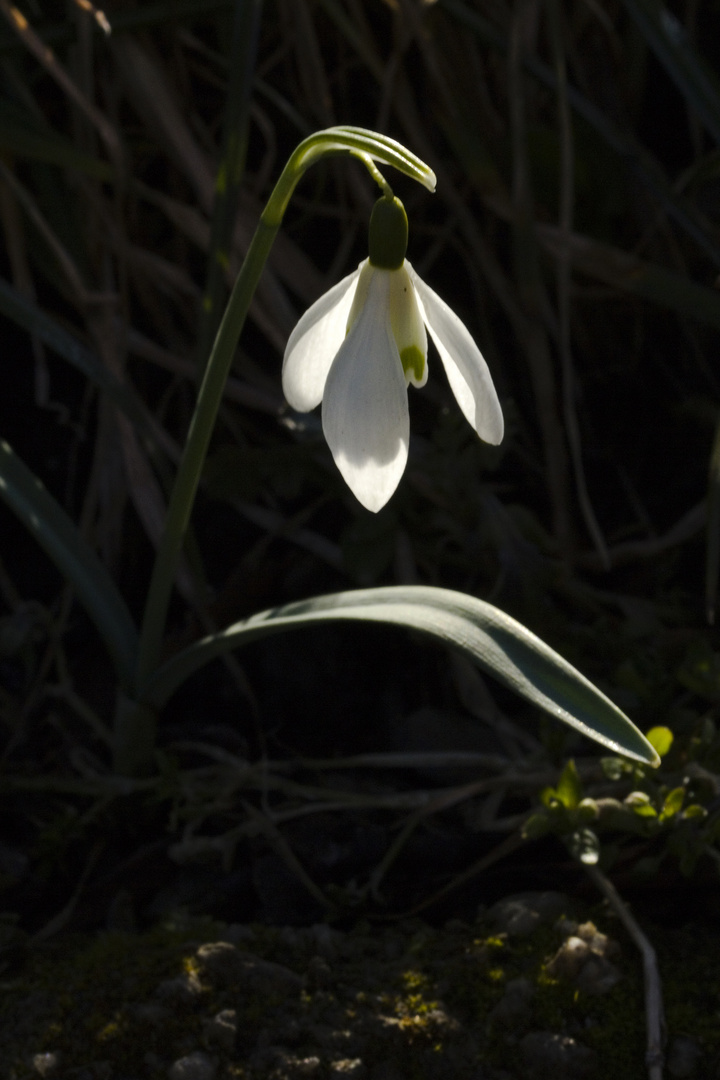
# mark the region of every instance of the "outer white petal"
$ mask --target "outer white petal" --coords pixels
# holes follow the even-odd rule
[[[318,405],[322,399],[328,371],[345,337],[347,321],[362,263],[356,270],[344,278],[316,301],[303,315],[290,335],[284,354],[282,373],[282,382],[285,398],[292,407],[301,412],[309,411]]]
[[[440,354],[452,391],[465,417],[484,441],[497,446],[502,440],[504,431],[503,415],[488,366],[466,327],[449,307],[415,272],[406,260],[405,264],[413,281],[426,325]]]
[[[376,271],[372,276],[365,305],[342,345],[329,372],[323,397],[322,418],[325,436],[339,470],[356,497],[368,509],[376,513],[387,502],[397,487],[406,465],[409,439],[409,419],[406,382],[398,351],[391,329],[389,311],[389,271]]]

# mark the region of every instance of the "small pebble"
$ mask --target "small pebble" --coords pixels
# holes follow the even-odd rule
[[[576,987],[581,991],[589,995],[600,996],[610,992],[622,978],[621,973],[618,968],[603,956],[591,955],[583,965],[575,980]]]
[[[578,926],[576,932],[578,937],[587,942],[593,952],[608,958],[619,955],[621,950],[619,944],[613,939],[598,930],[594,923],[590,921]]]
[[[332,972],[328,963],[323,957],[316,955],[311,958],[308,964],[306,974],[306,982],[309,989],[314,990],[324,989],[331,985],[332,981]]]
[[[563,978],[573,981],[591,954],[590,946],[578,936],[571,936],[562,944],[555,955],[547,965],[547,973],[556,978]]]
[[[316,1056],[310,1056],[303,1059],[295,1059],[292,1064],[292,1075],[300,1077],[310,1077],[317,1076],[320,1072],[322,1067],[320,1059]]]
[[[225,935],[225,939],[236,946],[246,945],[255,940],[255,934],[252,926],[238,923],[233,923],[228,926]]]
[[[531,1000],[535,993],[535,989],[528,978],[520,977],[508,982],[503,996],[490,1012],[489,1019],[510,1027],[514,1027],[521,1024],[531,1016]]]
[[[216,1073],[216,1064],[205,1054],[200,1050],[176,1060],[170,1067],[168,1071],[169,1080],[214,1080]]]
[[[259,1038],[257,1047],[247,1060],[246,1065],[254,1071],[252,1075],[270,1076],[274,1070],[281,1071],[287,1065],[288,1057],[286,1049],[275,1045],[259,1045],[263,1041]]]
[[[515,937],[526,937],[533,933],[542,921],[539,913],[523,902],[515,901],[505,901],[498,910],[494,912],[495,916],[494,921],[496,931],[503,932]]]
[[[59,1054],[52,1052],[47,1052],[34,1055],[32,1062],[33,1067],[38,1075],[44,1078],[51,1078],[56,1072],[59,1065]]]
[[[157,1002],[148,1002],[134,1004],[128,1010],[131,1016],[140,1023],[153,1027],[159,1027],[172,1017],[172,1011],[164,1005]]]
[[[527,1071],[527,1076],[543,1080],[584,1080],[595,1075],[597,1066],[597,1055],[591,1050],[571,1037],[549,1032],[533,1032],[526,1035],[520,1042],[519,1046]]]
[[[204,1021],[203,1025],[207,1041],[228,1053],[232,1052],[235,1046],[237,1031],[237,1012],[232,1009],[227,1009],[218,1013],[213,1019]]]
[[[303,981],[299,976],[281,964],[261,959],[249,953],[240,951],[228,942],[222,941],[204,945],[197,949],[196,956],[204,976],[216,987],[221,989],[236,988],[249,995],[266,994],[288,994],[297,993],[302,989]]]
[[[306,930],[290,926],[286,926],[281,929],[279,935],[280,942],[284,947],[292,952],[298,952],[304,947]]]
[[[507,932],[509,936],[520,937],[528,936],[542,923],[553,922],[570,909],[570,899],[564,894],[552,891],[544,892],[528,892],[505,898],[492,906],[486,915],[498,932]]]
[[[203,972],[213,985],[221,989],[230,987],[240,980],[243,972],[245,954],[241,952],[231,943],[227,941],[218,941],[200,946],[197,950],[196,956]]]
[[[202,985],[195,974],[184,974],[174,978],[165,980],[156,987],[155,995],[160,1001],[169,1006],[181,1007],[193,1006],[197,1004],[202,994]]]
[[[331,1063],[329,1073],[331,1080],[364,1080],[367,1074],[367,1069],[360,1058],[342,1059]]]
[[[607,954],[613,955],[619,951],[617,944],[605,935],[598,932],[593,923],[587,923],[580,926],[566,922],[565,927],[572,927],[577,931],[565,940],[547,966],[548,973],[557,978],[563,978],[575,983],[577,988],[587,994],[598,996],[609,992],[621,979],[621,973],[607,958]]]
[[[336,959],[340,951],[343,941],[343,934],[323,923],[312,925],[311,931],[318,954],[328,961],[332,961]]]

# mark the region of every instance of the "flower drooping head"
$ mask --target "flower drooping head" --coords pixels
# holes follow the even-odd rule
[[[282,375],[284,395],[291,406],[303,413],[322,403],[323,431],[338,468],[357,499],[374,513],[385,505],[397,487],[407,464],[409,437],[408,384],[421,388],[427,380],[427,327],[438,350],[452,390],[465,417],[484,441],[496,445],[503,439],[503,416],[489,369],[463,322],[422,280],[405,259],[408,235],[407,217],[402,203],[389,192],[376,202],[370,220],[369,257],[310,307],[293,330],[286,347]]]

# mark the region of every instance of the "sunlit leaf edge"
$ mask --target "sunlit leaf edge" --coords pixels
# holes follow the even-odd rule
[[[540,708],[603,745],[636,760],[655,765],[660,762],[656,752],[626,715],[584,676],[523,625],[490,604],[467,595],[430,586],[403,586],[361,590],[327,595],[265,611],[196,642],[162,665],[140,690],[143,699],[159,709],[184,680],[204,664],[230,650],[270,634],[319,623],[338,621],[364,621],[392,624],[419,631],[466,651],[482,668]]]

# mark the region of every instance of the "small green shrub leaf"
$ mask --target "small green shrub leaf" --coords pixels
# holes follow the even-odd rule
[[[677,787],[669,792],[665,798],[659,820],[664,821],[678,814],[682,808],[685,796],[685,789],[682,787]]]
[[[557,788],[557,796],[562,805],[571,810],[576,808],[579,804],[582,798],[582,784],[574,760],[570,759],[563,770]]]
[[[655,727],[646,733],[646,738],[656,751],[660,758],[665,757],[671,748],[674,738],[672,731],[666,727]]]

